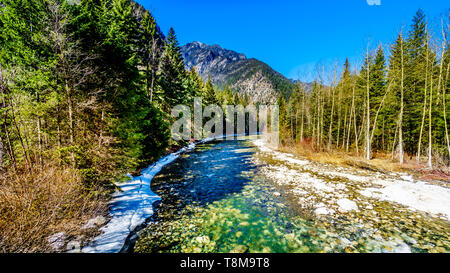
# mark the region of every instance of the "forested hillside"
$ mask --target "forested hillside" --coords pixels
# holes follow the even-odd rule
[[[334,76],[331,85],[317,80],[314,84],[312,93],[305,92],[299,84],[288,102],[280,97],[282,138],[285,143],[308,141],[315,151],[328,151],[337,150],[362,155],[367,159],[373,158],[376,154],[390,154],[391,158],[400,163],[407,159],[414,159],[418,162],[427,162],[428,167],[448,165],[450,154],[448,127],[450,100],[448,92],[450,81],[450,61],[448,33],[449,29],[448,20],[443,20],[441,28],[433,35],[423,11],[418,10],[409,29],[401,32],[386,52],[386,45],[380,44],[375,49],[368,48],[361,67],[352,67],[348,60],[344,64],[342,75],[338,75],[335,68],[329,68]]]

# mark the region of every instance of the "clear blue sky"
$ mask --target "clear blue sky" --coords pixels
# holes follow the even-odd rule
[[[419,7],[424,10],[431,25],[435,27],[440,24],[440,18],[450,7],[450,0],[381,0],[381,5],[369,5],[366,0],[226,0],[136,0],[152,12],[161,28],[167,34],[169,27],[174,27],[181,45],[193,41],[199,41],[210,44],[218,44],[225,48],[234,50],[265,62],[289,78],[299,78],[310,81],[312,76],[309,72],[318,63],[341,63],[348,56],[352,62],[359,62],[369,42],[372,47],[376,47],[380,42],[387,48],[395,39],[402,26],[409,27],[412,18]]]

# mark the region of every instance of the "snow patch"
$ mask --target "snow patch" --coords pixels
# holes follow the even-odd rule
[[[327,208],[325,204],[321,203],[319,203],[314,211],[315,214],[318,215],[326,215],[333,214],[334,212],[334,210],[330,209]]]
[[[82,252],[89,253],[115,253],[120,251],[124,245],[129,234],[137,227],[145,222],[153,213],[153,208],[152,204],[161,198],[151,191],[150,186],[151,181],[156,174],[159,173],[164,166],[171,163],[178,158],[180,154],[195,149],[196,143],[192,143],[176,152],[163,157],[158,161],[142,171],[142,175],[134,178],[129,175],[131,180],[123,184],[119,185],[120,191],[113,194],[112,200],[110,203],[110,214],[111,218],[110,222],[101,228],[102,234],[97,237],[87,246],[82,249]],[[206,138],[198,142],[199,143],[206,143],[216,139],[233,136],[240,136],[236,134],[232,135],[219,136]]]
[[[345,198],[337,201],[337,203],[339,207],[339,211],[344,212],[355,211],[353,210],[358,211],[358,207],[356,203],[355,202]]]
[[[95,238],[91,244],[81,250],[86,253],[115,253],[121,250],[130,232],[143,223],[153,214],[153,209],[152,204],[161,198],[151,191],[150,184],[153,178],[165,165],[169,164],[179,157],[181,153],[191,150],[195,148],[195,144],[193,143],[188,146],[179,150],[175,153],[170,154],[162,158],[158,161],[142,171],[142,175],[134,178],[123,184],[119,185],[120,191],[113,194],[112,200],[110,204],[110,214],[112,218],[109,223],[101,228],[102,234]]]
[[[442,215],[445,219],[450,220],[450,189],[441,186],[433,185],[423,181],[411,181],[411,177],[404,177],[408,180],[375,180],[374,183],[382,187],[379,188],[367,188],[361,191],[361,194],[365,196],[383,200],[395,202],[408,207],[411,209],[425,212],[436,215]]]

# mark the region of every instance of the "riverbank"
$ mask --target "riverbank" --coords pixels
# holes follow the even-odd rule
[[[271,149],[260,140],[250,141],[216,142],[185,154],[174,163],[165,167],[153,180],[152,188],[162,199],[147,228],[140,232],[135,251],[140,252],[334,252],[450,252],[450,244],[448,204],[449,189],[422,181],[417,181],[409,175],[402,173],[381,173],[353,167],[343,167],[315,162]],[[236,181],[241,181],[238,187],[228,187],[225,185],[236,185]],[[243,163],[234,164],[236,160]]]
[[[119,189],[112,196],[109,206],[109,221],[99,229],[100,234],[85,246],[75,250],[87,253],[115,253],[128,250],[136,238],[136,233],[147,225],[147,220],[154,214],[153,203],[159,201],[160,197],[151,191],[151,182],[154,176],[165,166],[173,162],[182,154],[194,150],[197,144],[205,143],[213,140],[215,138],[207,138],[197,142],[192,142],[184,147],[174,146],[168,149],[168,153],[157,161],[146,168],[140,171],[138,175],[133,176],[129,175],[130,180],[124,183],[117,185]]]
[[[307,208],[313,216],[332,223],[343,217],[364,229],[365,236],[376,238],[380,235],[376,242],[383,238],[388,242],[398,241],[397,250],[406,252],[417,251],[443,252],[450,251],[450,195],[448,184],[435,181],[431,183],[416,178],[410,174],[402,172],[381,172],[375,168],[364,168],[352,166],[343,166],[334,162],[332,158],[321,162],[313,161],[283,152],[275,151],[267,147],[261,139],[253,142],[261,152],[260,159],[271,163],[267,166],[263,167],[262,172],[281,186],[288,187],[295,202]],[[424,239],[423,232],[441,239],[436,241]],[[390,235],[381,236],[380,230],[386,230]]]
[[[127,238],[141,225],[145,225],[145,221],[153,214],[153,203],[161,198],[151,191],[150,186],[151,181],[155,175],[166,165],[174,161],[182,153],[196,148],[194,143],[180,149],[176,152],[166,155],[156,162],[152,164],[147,168],[141,171],[141,175],[134,177],[130,176],[130,181],[119,185],[120,190],[114,193],[110,205],[110,213],[111,220],[99,230],[103,233],[95,238],[89,245],[82,248],[81,251],[87,253],[116,253],[121,251],[126,245]]]
[[[88,190],[82,175],[78,170],[62,165],[46,165],[34,169],[16,172],[12,171],[1,173],[0,181],[0,252],[13,253],[54,252],[63,252],[67,249],[78,248],[84,243],[88,242],[90,238],[99,234],[98,227],[107,222],[109,190],[101,185],[91,186]]]
[[[292,154],[307,159],[311,161],[345,167],[354,167],[362,169],[371,170],[375,172],[387,173],[394,172],[403,172],[412,175],[414,178],[436,184],[450,184],[450,168],[442,164],[430,169],[426,164],[426,159],[423,155],[420,161],[417,161],[416,157],[412,158],[405,156],[405,162],[402,164],[392,159],[392,154],[388,154],[380,152],[375,153],[369,162],[356,154],[339,150],[335,150],[331,152],[323,151],[316,151],[312,148],[310,143],[304,142],[302,143],[284,145],[279,148],[280,151]]]

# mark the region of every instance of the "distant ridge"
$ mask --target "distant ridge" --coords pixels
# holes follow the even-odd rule
[[[232,90],[242,93],[247,93],[253,102],[268,103],[275,103],[280,93],[287,99],[290,95],[295,85],[294,82],[288,79],[265,63],[253,58],[249,59],[243,54],[231,50],[225,49],[218,45],[209,45],[199,42],[194,42],[186,44],[182,48],[182,54],[187,69],[194,67],[201,77],[205,80],[210,77],[214,85],[222,89],[228,84]]]

